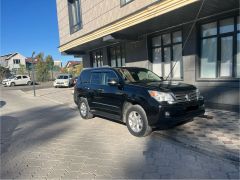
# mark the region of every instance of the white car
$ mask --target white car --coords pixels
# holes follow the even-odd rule
[[[56,79],[53,84],[53,85],[55,88],[60,87],[71,87],[73,84],[73,78],[71,74],[60,74]]]
[[[8,86],[23,85],[31,85],[32,83],[32,82],[29,76],[25,75],[15,75],[3,80],[2,83],[4,86]]]

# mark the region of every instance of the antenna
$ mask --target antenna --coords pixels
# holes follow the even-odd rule
[[[183,51],[185,48],[187,43],[190,36],[197,21],[201,11],[205,2],[205,0],[203,0],[198,12],[194,20],[190,30],[186,39],[183,45],[182,49],[182,53],[183,55]],[[172,73],[172,72],[174,69],[178,61],[176,61],[171,69],[171,70],[168,75],[166,79],[167,80],[170,76]]]

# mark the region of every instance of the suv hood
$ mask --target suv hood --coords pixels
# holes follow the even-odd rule
[[[150,90],[159,90],[165,92],[169,92],[169,91],[173,92],[184,91],[195,90],[196,88],[195,86],[188,84],[177,82],[166,81],[163,81],[159,82],[134,82],[128,83],[134,85],[141,86]]]

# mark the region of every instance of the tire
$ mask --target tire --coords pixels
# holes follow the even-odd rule
[[[148,135],[152,132],[152,128],[148,125],[148,120],[145,112],[143,108],[139,105],[131,105],[128,109],[126,113],[126,124],[128,129],[131,134],[137,137],[143,137]]]
[[[80,98],[78,105],[78,109],[81,117],[84,119],[89,119],[93,118],[93,115],[90,111],[90,110],[87,100],[84,98]]]
[[[13,82],[11,82],[10,87],[16,86],[15,85],[15,83]]]
[[[30,80],[28,83],[27,81],[27,85],[31,86],[30,85],[32,84]]]

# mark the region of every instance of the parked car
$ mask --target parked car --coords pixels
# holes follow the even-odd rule
[[[74,100],[78,107],[81,117],[85,119],[90,119],[95,115],[121,121],[126,124],[130,133],[135,136],[145,136],[152,132],[152,128],[167,128],[167,127],[185,123],[192,120],[194,117],[203,115],[205,113],[204,98],[200,95],[199,91],[195,86],[178,82],[164,81],[161,78],[151,71],[144,68],[124,67],[120,68],[94,68],[86,69],[82,71],[74,89]]]
[[[23,85],[31,85],[32,83],[32,82],[29,76],[25,75],[15,75],[3,80],[2,83],[4,86],[8,86]]]
[[[71,74],[62,74],[58,75],[58,76],[54,82],[53,85],[55,88],[58,87],[69,87],[73,86],[73,79]]]

